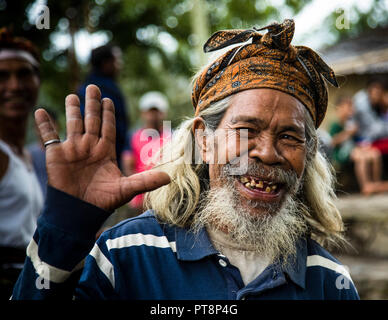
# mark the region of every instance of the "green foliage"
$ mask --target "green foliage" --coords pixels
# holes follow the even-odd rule
[[[335,36],[337,42],[344,39],[355,37],[361,33],[380,27],[384,27],[388,26],[388,6],[386,1],[374,0],[368,11],[362,11],[356,6],[346,10],[338,10],[338,12],[334,12],[326,18],[325,24],[330,26],[330,33]],[[348,27],[343,27],[345,26],[343,19],[347,19]],[[339,23],[340,27],[337,27]]]
[[[39,105],[45,105],[57,111],[63,120],[63,102],[66,95],[74,90],[89,70],[88,64],[72,61],[71,50],[65,49],[58,50],[53,42],[53,34],[74,34],[80,30],[86,30],[91,33],[102,31],[116,44],[122,48],[124,64],[120,80],[125,96],[129,99],[132,125],[138,120],[137,104],[139,97],[148,90],[159,90],[167,94],[171,105],[169,117],[175,126],[183,116],[193,113],[190,99],[191,87],[191,77],[197,67],[197,44],[203,41],[198,35],[193,33],[192,16],[193,0],[128,0],[124,1],[110,0],[64,0],[58,1],[48,0],[47,5],[50,10],[50,30],[38,30],[33,23],[29,23],[27,13],[35,1],[31,0],[0,0],[0,20],[2,25],[13,25],[15,34],[29,38],[38,45],[42,53],[42,85]],[[274,20],[284,19],[284,12],[292,16],[304,8],[311,0],[304,1],[296,0],[278,0],[274,2],[263,0],[202,0],[203,7],[208,23],[208,36],[218,30],[228,28],[247,28],[266,25]],[[358,33],[370,27],[373,22],[371,17],[376,16],[381,9],[379,1],[375,0],[376,5],[368,12],[355,12],[358,20],[348,32],[331,27],[330,32],[340,37],[347,36],[351,33]],[[324,23],[333,26],[338,15],[335,11]]]

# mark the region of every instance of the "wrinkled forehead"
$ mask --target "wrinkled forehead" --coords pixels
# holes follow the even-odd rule
[[[275,120],[281,123],[297,123],[303,125],[306,119],[308,113],[307,109],[299,100],[292,96],[279,90],[263,88],[242,91],[232,96],[230,104],[225,116],[232,122],[242,119],[255,119],[259,122],[266,122],[267,124]]]

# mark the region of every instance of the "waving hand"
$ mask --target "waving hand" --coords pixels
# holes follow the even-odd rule
[[[150,170],[127,177],[123,176],[117,165],[115,150],[116,131],[115,124],[115,114],[113,102],[107,98],[101,99],[101,93],[97,86],[89,85],[86,90],[85,107],[85,116],[83,120],[80,110],[80,102],[77,96],[72,94],[67,96],[65,103],[66,111],[66,125],[67,137],[64,142],[48,144],[46,148],[46,165],[48,177],[48,184],[53,187],[108,211],[115,209],[129,201],[136,195],[140,193],[153,190],[170,182],[169,176],[163,172]],[[41,137],[44,142],[59,138],[46,111],[39,108],[35,113],[35,119]]]

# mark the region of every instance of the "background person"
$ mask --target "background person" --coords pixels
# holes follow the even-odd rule
[[[340,97],[337,102],[335,107],[337,118],[330,126],[329,132],[332,137],[331,144],[333,148],[332,160],[336,168],[341,171],[346,170],[351,161],[354,162],[354,170],[359,186],[361,192],[365,194],[373,193],[374,182],[377,182],[381,180],[382,161],[381,152],[370,144],[356,144],[357,139],[358,127],[353,118],[354,114],[353,100],[349,97]]]
[[[370,145],[378,141],[382,144],[388,143],[388,127],[384,119],[384,94],[388,89],[388,80],[384,77],[375,77],[368,80],[367,88],[356,93],[353,99],[355,110],[354,119],[358,127],[358,131],[357,134],[359,138],[358,143],[363,146]],[[379,144],[373,145],[380,150]]]
[[[91,55],[90,62],[92,70],[80,88],[78,92],[81,102],[81,112],[84,116],[85,98],[85,92],[87,85],[94,84],[99,87],[103,98],[108,97],[114,102],[116,115],[116,155],[119,166],[121,169],[121,155],[126,146],[126,133],[128,129],[128,125],[129,121],[126,100],[117,82],[117,78],[122,68],[122,53],[119,47],[111,45],[103,45],[92,50]]]
[[[332,138],[331,143],[333,147],[332,159],[337,166],[339,168],[349,162],[352,151],[355,146],[355,136],[358,130],[357,126],[352,119],[354,113],[354,109],[352,99],[349,97],[340,97],[337,101],[335,106],[336,116],[336,120],[330,124],[329,128],[329,132]]]
[[[383,168],[382,157],[388,150],[388,128],[387,123],[384,118],[385,101],[384,99],[385,93],[388,89],[388,80],[384,77],[373,77],[368,82],[366,90],[359,91],[353,98],[355,109],[354,119],[358,127],[357,136],[357,147],[353,150],[352,158],[355,162],[356,175],[362,192],[368,194],[388,191],[388,183],[381,180]]]
[[[33,168],[31,158],[24,146],[29,116],[37,101],[40,84],[39,69],[39,56],[37,50],[31,42],[25,39],[14,37],[10,31],[4,28],[0,32],[0,299],[8,299],[11,295],[13,286],[22,268],[26,255],[25,251],[36,227],[36,220],[42,208],[43,200],[41,189]]]
[[[163,93],[156,91],[152,91],[143,95],[139,101],[139,107],[143,124],[142,128],[138,129],[130,135],[129,140],[130,150],[125,151],[123,154],[123,166],[124,172],[127,176],[147,170],[149,170],[152,166],[151,162],[153,158],[159,150],[171,137],[171,131],[163,129],[163,122],[166,118],[168,110],[168,101]],[[130,206],[143,211],[143,203],[144,195],[138,195],[130,202]]]

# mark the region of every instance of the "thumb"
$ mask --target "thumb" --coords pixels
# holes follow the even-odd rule
[[[154,190],[165,185],[170,183],[171,179],[167,173],[161,171],[153,170],[149,170],[127,177],[122,177],[122,185],[121,190],[122,196],[126,199],[130,199],[138,194]]]

